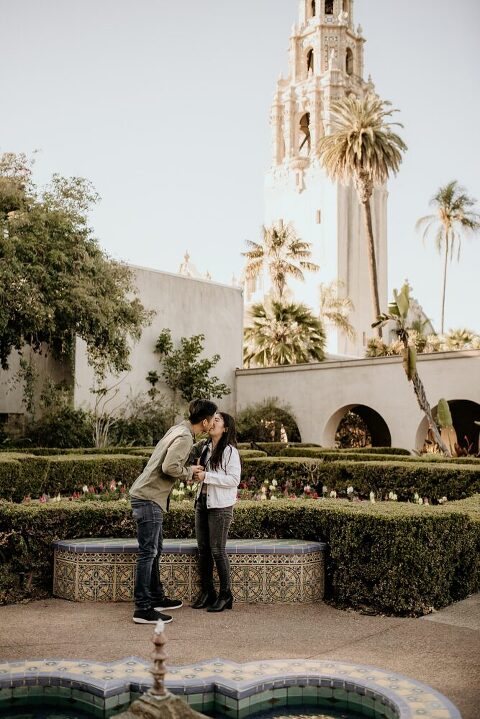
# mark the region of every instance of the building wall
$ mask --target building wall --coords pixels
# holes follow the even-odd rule
[[[315,162],[304,171],[301,192],[296,186],[295,173],[281,169],[273,169],[267,174],[265,186],[265,224],[269,226],[278,221],[291,222],[298,236],[312,245],[313,259],[320,267],[319,273],[305,273],[306,284],[290,282],[295,291],[295,298],[304,299],[316,309],[318,308],[318,287],[320,283],[341,282],[340,294],[351,299],[355,308],[349,317],[356,331],[356,337],[351,340],[342,334],[337,335],[334,328],[328,328],[328,352],[357,356],[363,356],[367,338],[373,335],[371,325],[374,320],[370,290],[370,280],[366,240],[362,210],[354,188],[331,183],[319,163]],[[381,308],[387,310],[387,193],[385,189],[377,189],[372,198],[372,217],[375,241],[380,304]]]
[[[133,266],[135,277],[140,299],[146,308],[156,312],[151,325],[144,329],[140,341],[132,347],[130,361],[132,369],[119,378],[107,377],[106,387],[117,383],[118,393],[111,406],[118,406],[134,396],[147,391],[150,387],[145,378],[150,370],[160,371],[160,365],[154,349],[158,337],[164,328],[170,328],[175,345],[181,337],[205,334],[205,356],[220,355],[221,359],[212,372],[232,389],[232,394],[221,400],[221,406],[227,411],[233,411],[235,404],[235,369],[242,366],[243,314],[243,294],[241,289],[206,281]],[[77,340],[74,395],[76,407],[94,407],[94,396],[90,391],[94,383],[93,371],[89,365],[83,341]],[[166,388],[160,384],[156,387],[165,392]]]
[[[24,383],[17,381],[21,358],[30,362],[36,375],[35,386],[35,403],[38,408],[40,395],[45,387],[45,383],[49,380],[57,384],[63,382],[70,387],[73,381],[71,366],[69,362],[59,362],[53,358],[44,345],[40,354],[35,352],[28,347],[24,347],[21,355],[14,350],[9,357],[9,370],[0,370],[0,415],[9,415],[8,420],[6,416],[1,419],[8,421],[7,432],[14,434],[22,430],[25,416],[25,406],[23,402],[24,392]],[[41,414],[40,410],[37,410],[37,415]]]
[[[390,430],[392,446],[420,450],[425,438],[427,428],[415,397],[412,385],[408,383],[399,357],[328,362],[306,365],[237,371],[237,411],[270,397],[277,397],[280,402],[290,405],[300,430],[302,441],[313,442],[326,446],[333,446],[337,426],[347,410],[357,405],[364,405],[376,411],[383,419]],[[433,409],[442,397],[448,400],[469,400],[480,404],[480,351],[471,350],[427,355],[418,357],[418,371],[426,389],[426,393]]]

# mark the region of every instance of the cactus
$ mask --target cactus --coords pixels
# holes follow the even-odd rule
[[[453,423],[451,414],[449,406],[447,401],[443,398],[441,398],[438,403],[437,410],[437,422],[441,429],[453,427]]]
[[[414,375],[416,371],[416,361],[417,355],[415,347],[411,346],[405,347],[402,352],[403,358],[403,364],[407,377],[408,381],[412,381]]]
[[[440,434],[442,439],[449,449],[452,456],[457,456],[456,448],[458,444],[458,440],[456,432],[453,425],[453,421],[448,403],[444,398],[441,398],[438,403],[437,410],[437,423],[440,428]]]

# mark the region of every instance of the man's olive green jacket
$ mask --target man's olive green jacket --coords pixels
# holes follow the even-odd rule
[[[185,467],[193,446],[194,439],[189,421],[184,421],[168,430],[156,446],[148,462],[140,476],[136,479],[129,492],[131,498],[155,501],[164,511],[168,511],[169,496],[176,480],[186,481],[192,477],[192,467]]]

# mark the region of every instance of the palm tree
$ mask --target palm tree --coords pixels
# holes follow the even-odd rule
[[[263,225],[263,240],[262,244],[247,240],[247,244],[250,249],[241,254],[247,258],[245,273],[247,279],[257,278],[266,267],[272,283],[274,298],[281,301],[284,297],[288,276],[304,282],[304,271],[315,272],[319,270],[319,266],[309,261],[311,254],[311,244],[298,238],[292,225],[279,222],[268,228]]]
[[[411,300],[409,284],[405,283],[400,292],[394,291],[394,299],[389,305],[388,312],[380,314],[373,326],[382,325],[393,321],[395,325],[395,331],[403,346],[404,369],[408,380],[412,382],[414,390],[419,406],[426,416],[428,424],[437,445],[446,456],[450,457],[451,453],[441,437],[438,427],[433,417],[430,405],[428,401],[423,383],[418,375],[416,359],[417,355],[416,348],[411,345],[407,323]]]
[[[452,260],[456,248],[458,261],[460,256],[461,240],[464,233],[474,233],[480,231],[480,214],[469,209],[475,205],[476,201],[467,195],[465,188],[458,185],[457,181],[453,181],[440,188],[430,202],[437,212],[433,214],[420,218],[416,224],[417,229],[423,228],[423,240],[433,231],[435,234],[435,241],[438,252],[444,255],[444,262],[441,319],[441,333],[444,334],[445,303],[448,259]]]
[[[328,284],[321,283],[319,287],[319,302],[320,318],[324,324],[329,323],[345,334],[350,338],[354,339],[356,335],[355,329],[350,321],[350,313],[354,308],[351,298],[339,296],[340,289],[345,285],[340,281],[334,281]]]
[[[380,316],[380,309],[375,249],[370,202],[374,187],[386,183],[391,173],[397,174],[402,160],[402,153],[407,149],[403,140],[390,129],[400,123],[391,123],[386,120],[397,110],[389,109],[390,103],[379,99],[376,95],[368,94],[361,99],[351,95],[332,103],[332,132],[321,139],[319,143],[320,158],[328,176],[334,181],[339,181],[348,184],[353,180],[363,211],[370,275],[371,296],[374,318]],[[378,336],[382,336],[381,326],[377,326]]]
[[[325,335],[322,323],[305,304],[285,303],[275,300],[264,304],[255,304],[250,308],[251,325],[245,328],[245,339],[244,360],[248,367],[252,361],[259,366],[272,366],[324,361]]]

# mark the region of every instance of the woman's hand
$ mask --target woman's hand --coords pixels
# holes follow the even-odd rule
[[[193,465],[192,467],[192,471],[194,479],[198,481],[202,481],[205,477],[204,467],[201,465]]]

